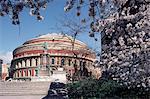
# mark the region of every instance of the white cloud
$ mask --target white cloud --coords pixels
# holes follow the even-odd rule
[[[11,63],[11,61],[13,58],[12,52],[10,51],[6,52],[0,52],[0,59],[4,60],[3,61],[3,63]]]

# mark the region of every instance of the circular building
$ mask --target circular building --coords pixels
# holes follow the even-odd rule
[[[78,70],[84,67],[85,65],[88,69],[88,72],[90,72],[90,68],[92,67],[92,64],[96,57],[95,53],[90,50],[85,43],[75,39],[75,41],[71,36],[60,34],[53,33],[51,34],[42,35],[36,38],[34,38],[25,42],[25,43],[18,47],[13,51],[13,59],[11,63],[11,71],[10,75],[15,79],[31,79],[35,77],[51,76],[58,71],[65,71],[67,75],[71,76]]]

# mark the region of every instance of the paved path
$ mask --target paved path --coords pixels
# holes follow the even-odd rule
[[[0,96],[0,99],[41,99],[45,96],[37,95],[35,96]]]
[[[27,96],[42,95],[46,95],[48,91],[50,83],[51,82],[0,82],[0,96]]]

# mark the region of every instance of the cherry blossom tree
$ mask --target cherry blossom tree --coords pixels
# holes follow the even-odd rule
[[[150,90],[150,36],[150,1],[148,0],[89,0],[88,2],[85,0],[67,0],[66,7],[65,5],[64,11],[68,11],[73,8],[76,7],[77,11],[77,16],[80,16],[80,9],[86,4],[88,7],[88,15],[91,19],[91,23],[90,26],[91,30],[89,32],[89,36],[94,37],[94,34],[97,32],[101,33],[102,41],[102,49],[101,56],[100,65],[103,69],[103,77],[105,74],[105,76],[113,79],[120,83],[121,85],[125,85],[129,88],[145,88],[146,90]]]
[[[0,0],[0,16],[4,16],[9,15],[12,20],[12,24],[16,25],[20,24],[19,15],[22,11],[26,8],[30,10],[30,12],[29,12],[31,16],[34,16],[38,18],[36,19],[40,21],[44,19],[44,17],[40,14],[40,10],[42,9],[46,9],[48,3],[54,0]]]

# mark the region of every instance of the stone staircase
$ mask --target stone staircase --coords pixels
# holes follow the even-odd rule
[[[47,81],[43,82],[0,82],[0,96],[10,96],[15,95],[19,96],[24,95],[46,95],[48,91],[50,83],[51,82],[46,82]]]

